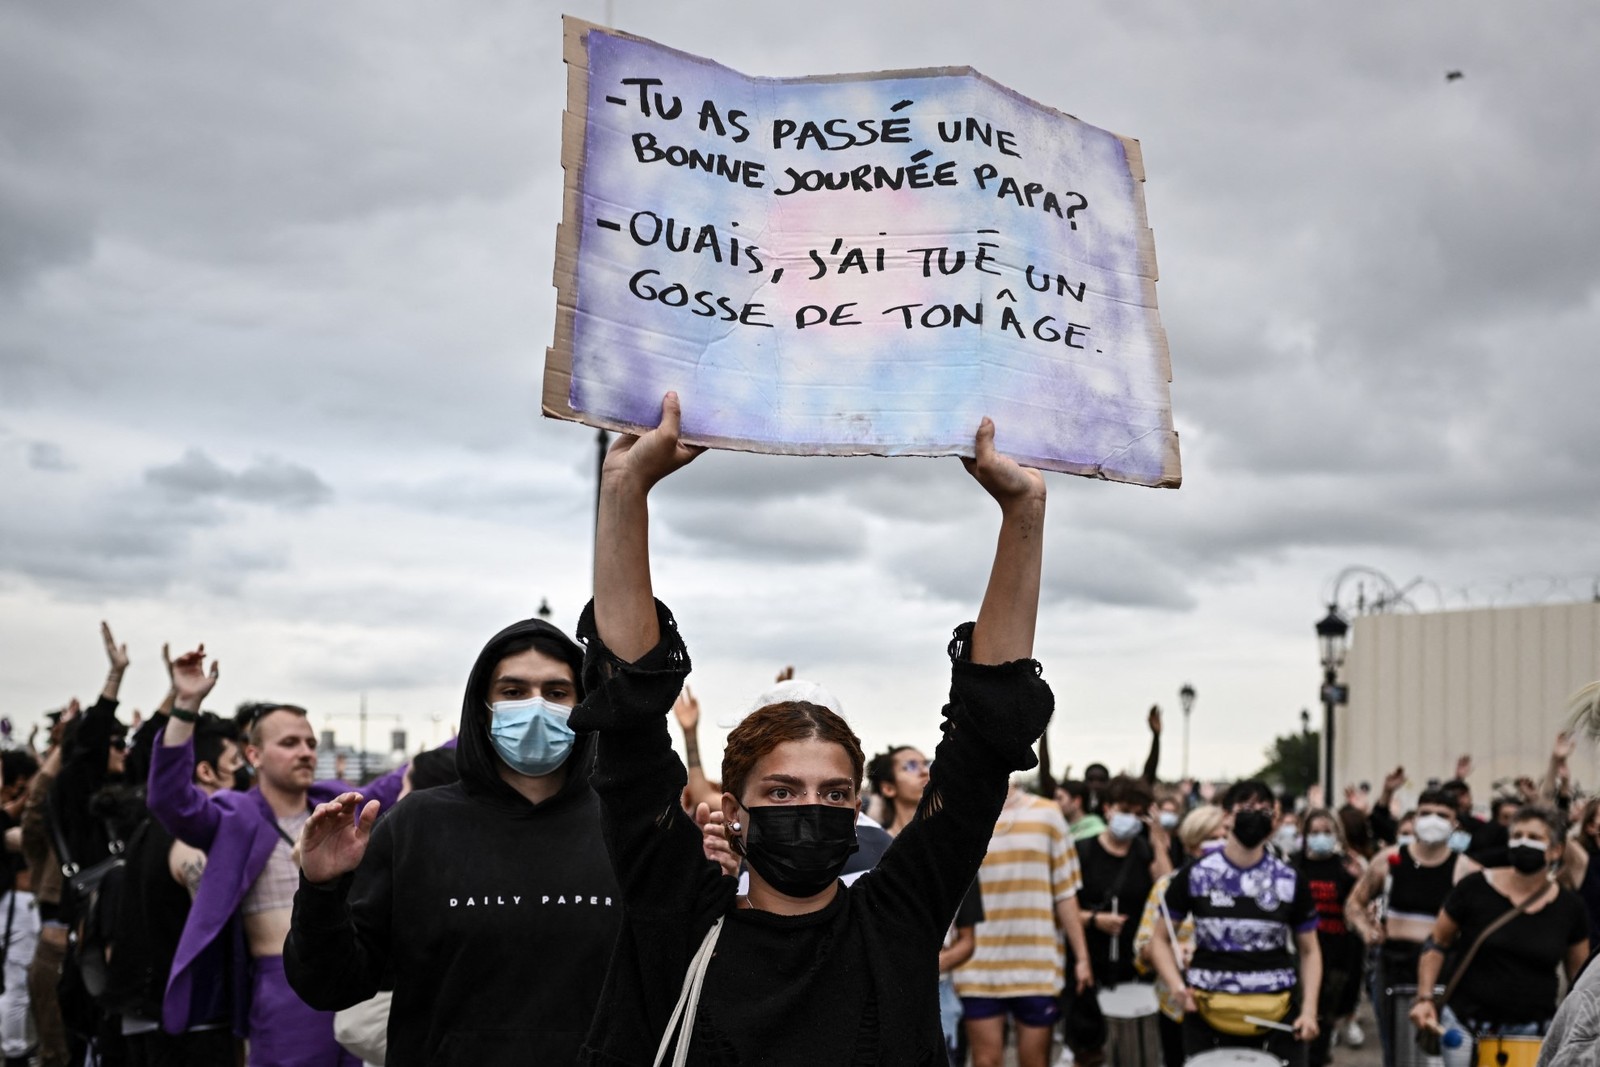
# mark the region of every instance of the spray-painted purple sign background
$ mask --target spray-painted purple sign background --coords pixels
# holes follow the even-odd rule
[[[621,430],[653,425],[666,390],[682,395],[686,437],[729,447],[798,454],[967,455],[980,416],[994,417],[1001,450],[1040,467],[1151,485],[1176,485],[1181,477],[1170,411],[1168,350],[1156,308],[1154,248],[1146,222],[1137,144],[1032,102],[966,69],[795,79],[753,78],[649,42],[569,21],[568,202],[556,272],[562,310],[546,376],[546,413]]]

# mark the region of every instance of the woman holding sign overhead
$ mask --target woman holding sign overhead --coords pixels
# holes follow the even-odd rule
[[[978,622],[960,626],[949,646],[953,675],[941,741],[922,804],[878,866],[847,887],[837,877],[852,849],[864,760],[857,737],[840,717],[820,706],[793,701],[759,708],[730,733],[721,774],[730,843],[751,869],[748,895],[703,856],[700,831],[677,804],[686,773],[671,747],[666,720],[691,663],[670,611],[652,598],[646,498],[654,485],[699,454],[679,441],[678,398],[668,393],[657,429],[617,441],[604,463],[597,534],[595,597],[578,628],[588,647],[584,673],[589,695],[570,717],[573,728],[599,734],[593,778],[625,904],[622,931],[584,1054],[585,1062],[602,1065],[792,1063],[944,1065],[937,994],[939,950],[952,917],[977,872],[1012,772],[1035,765],[1031,747],[1051,714],[1053,698],[1031,656],[1039,588],[1045,493],[1042,477],[995,452],[993,423],[983,420],[967,470],[999,505],[1002,529]]]

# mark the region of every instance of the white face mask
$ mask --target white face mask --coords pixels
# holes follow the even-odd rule
[[[1424,844],[1439,844],[1448,840],[1454,828],[1452,821],[1441,815],[1429,813],[1417,816],[1414,822],[1415,837]]]

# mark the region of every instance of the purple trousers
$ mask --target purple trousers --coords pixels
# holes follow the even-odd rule
[[[249,1067],[361,1067],[362,1060],[343,1049],[333,1038],[333,1012],[316,1011],[305,1004],[287,983],[281,957],[256,957],[251,964],[252,995],[249,1015],[248,1056]]]

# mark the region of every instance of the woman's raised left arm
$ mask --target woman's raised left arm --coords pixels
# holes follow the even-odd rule
[[[885,912],[905,918],[929,937],[942,938],[961,899],[977,872],[1005,797],[1009,773],[1038,765],[1032,748],[1053,712],[1053,697],[1032,654],[1041,578],[1045,490],[1042,476],[996,451],[994,423],[985,417],[976,434],[974,459],[962,459],[967,470],[1000,505],[1001,527],[987,587],[976,623],[959,627],[949,647],[952,664],[950,699],[928,786],[917,812],[875,869],[863,878],[863,891],[889,899]]]

